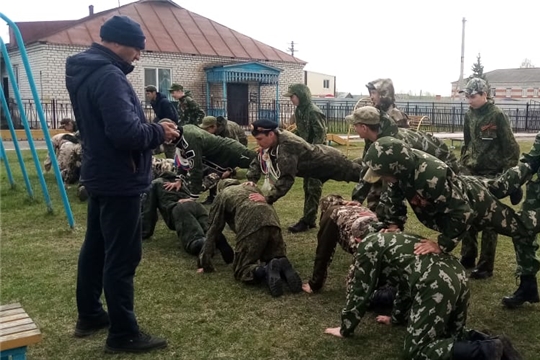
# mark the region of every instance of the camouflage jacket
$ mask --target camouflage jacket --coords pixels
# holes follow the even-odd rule
[[[233,121],[228,120],[224,118],[224,121],[220,121],[220,119],[218,119],[216,135],[233,139],[241,143],[242,145],[247,146],[248,140],[245,132],[240,125]]]
[[[330,208],[330,219],[335,222],[339,230],[339,236],[337,240],[343,250],[351,254],[355,252],[358,245],[365,237],[370,230],[370,225],[378,220],[375,214],[367,208],[360,205],[342,205],[340,206],[335,206]]]
[[[388,184],[386,196],[381,196],[380,205],[385,210],[383,214],[379,213],[379,220],[387,224],[395,224],[402,227],[406,220],[407,209],[403,204],[403,199],[407,199],[420,222],[427,227],[439,232],[438,242],[443,252],[451,252],[467,233],[476,216],[475,212],[471,207],[476,196],[484,196],[478,193],[478,187],[468,188],[454,172],[450,170],[446,164],[433,156],[419,150],[403,147],[403,142],[390,138],[385,138],[376,142],[366,156],[366,162],[370,168],[377,169],[378,173],[390,175],[398,179],[396,183]],[[386,147],[389,142],[391,146]]]
[[[178,142],[176,160],[178,164],[178,168],[189,173],[189,184],[190,190],[195,196],[203,191],[203,174],[204,176],[203,158],[224,168],[229,168],[233,169],[236,167],[248,168],[252,160],[256,158],[256,152],[248,149],[237,141],[229,138],[225,138],[213,135],[195,125],[185,125],[183,128],[183,136],[182,140]]]
[[[249,199],[250,193],[260,193],[257,187],[241,184],[237,180],[229,179],[227,180],[222,180],[218,188],[218,193],[210,210],[209,219],[210,226],[207,232],[207,236],[205,244],[201,252],[200,259],[200,265],[207,271],[212,271],[213,267],[211,259],[214,254],[217,242],[220,235],[227,224],[236,235],[236,243],[240,243],[244,239],[264,227],[272,226],[280,228],[279,218],[273,207],[267,203],[261,202],[256,202]],[[223,183],[226,187],[222,188]]]
[[[318,107],[311,101],[311,93],[308,87],[302,84],[297,84],[290,87],[289,91],[294,91],[299,100],[299,103],[294,112],[295,118],[295,123],[297,127],[295,133],[306,141],[311,144],[322,144],[326,142],[326,117]]]
[[[259,150],[258,155],[251,164],[247,176],[248,180],[257,182],[263,173],[269,177],[272,188],[266,197],[267,203],[272,204],[287,193],[294,183],[296,177],[311,177],[319,179],[324,182],[329,179],[340,181],[356,181],[360,175],[361,165],[348,160],[340,151],[328,146],[319,144],[311,145],[301,138],[287,131],[278,130],[278,141],[276,146],[266,150]],[[267,166],[269,159],[271,166]]]
[[[461,152],[461,156],[460,163],[473,175],[496,175],[511,167],[517,165],[520,151],[519,146],[512,132],[510,123],[507,115],[490,100],[479,109],[472,109],[471,107],[465,115],[464,124],[464,142]]]
[[[372,294],[380,286],[386,284],[395,287],[398,291],[394,301],[392,312],[392,324],[403,324],[407,322],[410,308],[412,303],[411,299],[416,293],[416,285],[424,274],[434,265],[443,263],[448,270],[444,271],[458,271],[463,269],[456,258],[449,254],[430,254],[419,256],[414,255],[414,246],[422,240],[421,236],[411,235],[403,233],[375,233],[365,238],[359,245],[350,271],[352,275],[348,280],[347,289],[346,304],[341,313],[341,334],[346,337],[351,336],[365,314]],[[439,275],[444,278],[450,277],[442,271]]]
[[[392,80],[390,79],[377,79],[367,84],[372,86],[376,89],[379,94],[380,98],[380,104],[376,106],[376,107],[385,112],[394,120],[398,127],[403,128],[408,128],[408,116],[397,108],[395,105],[395,92]]]
[[[199,125],[202,121],[205,115],[204,111],[200,108],[199,104],[195,101],[188,95],[184,95],[183,97],[179,99],[178,105],[179,113],[179,125],[183,126],[189,124]]]

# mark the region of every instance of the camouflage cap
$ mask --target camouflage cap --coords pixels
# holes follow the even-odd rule
[[[361,124],[375,125],[380,123],[380,114],[379,110],[372,106],[363,106],[363,107],[356,109],[352,114],[345,117],[346,121],[351,123],[352,125]]]
[[[157,88],[153,85],[149,85],[145,87],[145,91],[148,92],[157,92]]]
[[[366,182],[373,183],[379,180],[382,175],[392,176],[397,178],[401,178],[408,173],[415,170],[415,159],[411,148],[407,144],[400,140],[392,137],[382,137],[372,144],[369,148],[364,158],[364,162],[370,167],[363,178]]]
[[[212,126],[216,126],[217,124],[217,118],[213,116],[207,116],[202,119],[202,123],[198,126],[201,127],[199,128],[206,129]]]
[[[183,89],[184,89],[182,85],[175,83],[174,83],[170,86],[169,90],[170,92],[177,91],[183,91]]]
[[[480,78],[472,78],[467,84],[465,89],[464,90],[460,90],[459,93],[465,93],[468,95],[474,95],[480,93],[488,93],[489,90],[486,81]]]

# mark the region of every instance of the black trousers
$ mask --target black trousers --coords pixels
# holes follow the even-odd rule
[[[116,339],[131,336],[139,332],[138,326],[134,311],[134,287],[133,282],[136,269],[141,259],[142,247],[140,212],[140,196],[118,197],[102,197],[89,194],[86,236],[79,255],[77,281],[77,305],[80,319],[90,320],[97,318],[104,312],[100,298],[103,291],[104,292],[110,319],[109,339]]]

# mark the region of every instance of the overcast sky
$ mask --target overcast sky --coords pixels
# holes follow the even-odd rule
[[[465,77],[469,75],[479,52],[485,72],[503,68],[518,68],[526,57],[536,66],[540,66],[540,56],[538,16],[540,1],[534,0],[493,1],[459,0],[397,0],[375,1],[344,0],[338,1],[279,0],[267,1],[241,0],[174,0],[178,5],[283,51],[287,51],[291,41],[295,41],[296,56],[308,62],[305,69],[337,76],[337,90],[366,95],[365,83],[380,77],[392,77],[396,91],[450,95],[451,82],[459,79],[462,30],[462,18],[466,17],[465,44]],[[11,1],[3,0],[0,11],[14,21],[63,20],[82,18],[88,14],[88,5],[94,5],[96,13],[118,6],[119,0],[49,0],[45,1],[23,0]],[[7,43],[7,27],[2,20],[0,34]],[[123,5],[134,1],[120,0]]]

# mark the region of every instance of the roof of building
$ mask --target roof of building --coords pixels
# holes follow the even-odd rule
[[[484,74],[489,83],[518,83],[522,84],[529,83],[536,83],[540,82],[540,67],[535,67],[531,68],[523,68],[503,69],[499,69],[487,72]],[[457,80],[451,83],[456,84]]]
[[[66,45],[89,46],[94,42],[100,42],[99,32],[101,25],[110,17],[116,15],[126,15],[139,22],[146,36],[146,51],[176,53],[246,59],[286,62],[305,64],[307,63],[291,55],[247,36],[209,19],[185,9],[170,0],[141,0],[116,8],[93,14],[78,20],[69,21],[35,22],[17,23],[26,44],[37,42]]]

